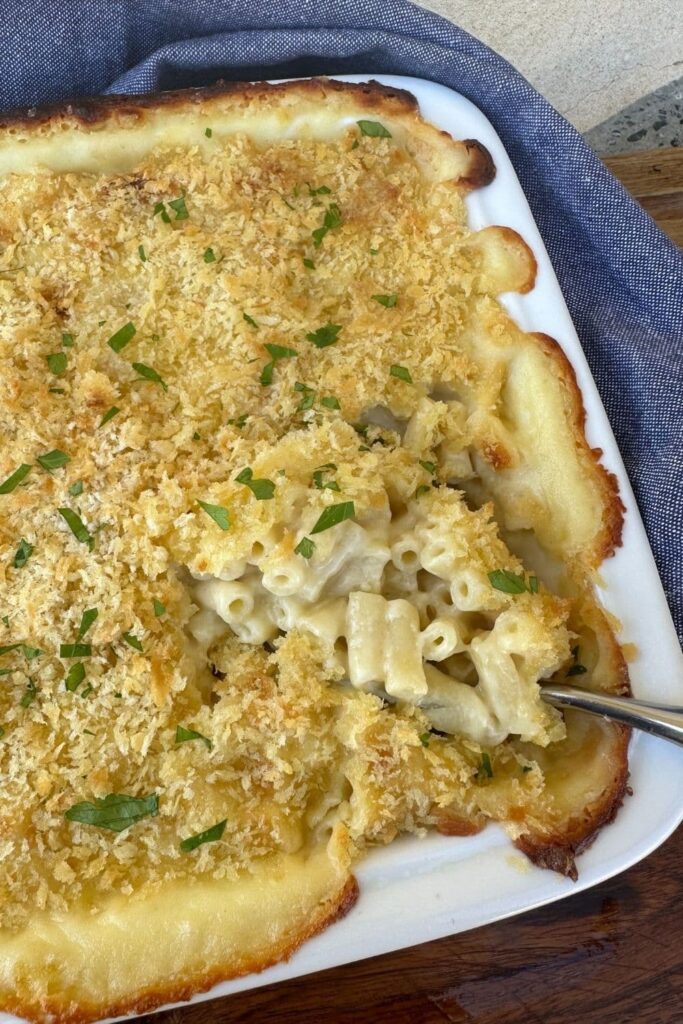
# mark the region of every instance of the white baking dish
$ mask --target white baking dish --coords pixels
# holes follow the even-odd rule
[[[683,749],[641,734],[631,741],[630,764],[632,792],[617,817],[578,860],[579,882],[531,866],[496,825],[473,837],[449,838],[433,834],[421,839],[407,838],[372,852],[356,869],[362,895],[349,915],[306,944],[289,960],[259,974],[220,984],[190,1000],[194,1003],[284,980],[477,927],[577,893],[628,868],[659,846],[683,818],[680,778],[683,771]],[[467,201],[472,228],[501,223],[517,230],[531,247],[539,264],[536,287],[527,295],[508,295],[502,301],[523,329],[548,333],[559,341],[577,373],[587,413],[587,434],[590,444],[604,450],[603,463],[617,476],[626,512],[622,549],[603,566],[604,604],[624,624],[620,640],[636,644],[639,655],[630,668],[635,696],[683,705],[683,659],[640,516],[608,421],[545,248],[505,149],[490,123],[469,100],[442,86],[412,77],[372,75],[384,84],[409,90],[417,97],[423,116],[458,138],[476,138],[490,150],[498,172],[493,184],[470,194]],[[370,75],[337,76],[347,81],[365,81]],[[0,1013],[0,1022],[18,1020]]]

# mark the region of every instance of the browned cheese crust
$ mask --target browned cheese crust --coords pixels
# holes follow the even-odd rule
[[[103,1016],[146,1011],[278,962],[351,909],[359,893],[351,868],[367,847],[430,828],[465,838],[498,820],[532,862],[576,878],[575,857],[615,815],[626,789],[628,732],[569,714],[565,722],[537,698],[536,679],[582,671],[591,688],[628,694],[628,671],[611,622],[594,595],[594,573],[621,542],[623,511],[615,480],[586,441],[582,400],[573,369],[555,340],[521,331],[496,300],[503,291],[530,292],[538,267],[528,244],[509,227],[467,228],[464,197],[494,180],[490,153],[477,140],[456,140],[422,120],[413,95],[391,87],[313,79],[279,84],[231,83],[148,96],[102,97],[0,116],[0,288],[8,313],[0,327],[0,483],[22,462],[33,466],[23,485],[0,498],[0,583],[11,621],[0,633],[11,674],[0,693],[1,760],[8,793],[1,824],[12,847],[0,880],[0,1007],[38,1022],[81,1024]],[[294,623],[250,643],[199,600],[197,581],[240,581],[234,566],[249,562],[251,577],[298,557],[299,525],[341,499],[319,475],[330,466],[369,548],[388,541],[392,516],[410,532],[440,529],[459,572],[483,590],[482,606],[458,609],[462,643],[448,670],[461,686],[478,684],[470,652],[504,621],[532,638],[517,661],[529,664],[529,719],[498,742],[442,730],[407,698],[389,709],[374,693],[337,685],[347,677],[338,639]],[[159,812],[117,836],[64,817],[71,805],[111,793],[160,794]],[[86,673],[94,698],[66,691],[62,642],[75,638],[83,609],[98,607]],[[226,818],[224,837],[180,856],[179,840]],[[57,516],[62,507],[78,508],[94,534],[89,550]],[[22,650],[39,649],[40,685],[27,690]],[[275,492],[265,501],[236,479],[246,466]],[[42,472],[36,457],[54,448],[69,452],[69,466]],[[399,605],[409,573],[394,564],[385,597]],[[488,581],[501,570],[525,581],[522,593],[505,592]],[[106,342],[129,319],[138,328],[121,351]],[[316,344],[310,334],[336,325],[344,344]],[[34,548],[21,571],[11,563],[23,534]],[[65,352],[68,369],[46,378],[46,357]],[[444,584],[452,612],[451,576],[422,568],[418,574]],[[332,552],[331,530],[315,536],[320,551]],[[196,730],[194,742],[177,743],[177,726]],[[181,192],[190,212],[168,216]],[[358,132],[364,118],[391,133]],[[218,526],[215,509],[229,510],[229,530]],[[329,235],[312,244],[326,216]],[[481,671],[500,654],[489,647]],[[424,632],[435,611],[420,612]]]

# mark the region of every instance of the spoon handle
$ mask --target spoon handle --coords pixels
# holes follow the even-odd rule
[[[552,684],[542,685],[541,694],[544,700],[557,708],[568,707],[580,709],[597,715],[601,715],[659,737],[667,739],[683,746],[683,707],[664,705],[623,697],[585,690],[575,687]]]

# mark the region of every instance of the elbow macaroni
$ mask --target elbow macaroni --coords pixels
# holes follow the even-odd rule
[[[284,503],[285,514],[299,520],[299,526],[284,521],[268,528],[243,557],[232,560],[218,578],[200,578],[194,585],[194,597],[200,609],[189,625],[196,639],[207,646],[230,630],[243,644],[265,644],[294,629],[315,636],[329,665],[354,688],[420,706],[435,729],[464,735],[480,743],[499,743],[510,733],[543,746],[564,734],[561,718],[540,699],[538,680],[562,664],[568,647],[566,629],[549,624],[528,609],[529,599],[513,601],[494,589],[471,535],[471,516],[460,496],[450,490],[439,505],[433,498],[411,498],[392,516],[386,502],[317,536],[311,558],[296,553],[296,546],[311,533],[320,509],[301,511],[303,503],[297,487],[297,500]],[[434,445],[439,442],[438,415],[428,407],[417,412],[406,435],[415,445],[425,433]],[[533,596],[542,605],[543,595]]]

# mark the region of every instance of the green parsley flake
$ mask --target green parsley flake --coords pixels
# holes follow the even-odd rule
[[[70,461],[70,455],[58,450],[54,450],[46,454],[37,457],[37,461],[44,470],[51,471],[63,467]]]
[[[213,749],[213,744],[211,740],[202,734],[194,730],[178,725],[176,729],[175,738],[175,742],[178,744],[195,740],[199,740],[205,744],[208,750]]]
[[[248,414],[242,414],[241,416],[235,419],[230,419],[226,422],[230,425],[233,425],[240,429],[244,427],[248,418]]]
[[[85,677],[85,668],[82,662],[78,662],[71,666],[65,678],[65,689],[70,692],[75,692],[83,681]]]
[[[175,212],[177,221],[184,220],[189,218],[189,213],[187,209],[184,196],[182,196],[174,200],[168,202],[168,206]]]
[[[93,538],[77,513],[69,508],[58,508],[58,512],[63,518],[78,541],[89,545],[92,550]]]
[[[275,361],[282,359],[297,357],[298,353],[295,349],[275,344],[269,343],[264,346],[268,352]]]
[[[208,264],[216,262],[216,257],[214,251],[211,247],[207,247],[204,252],[203,257],[204,262]]]
[[[243,312],[243,318],[245,322],[255,329],[259,329],[259,325],[254,318],[245,312]]]
[[[436,473],[436,465],[434,462],[423,460],[419,460],[419,465],[429,473],[433,475]]]
[[[155,204],[153,211],[153,215],[155,216],[159,214],[161,216],[161,220],[165,223],[170,224],[171,220],[169,215],[165,207],[165,203],[160,201]]]
[[[13,644],[5,645],[0,645],[0,655],[3,655],[19,649],[22,647],[22,643],[18,642]]]
[[[482,781],[492,778],[494,774],[489,754],[483,751],[482,755],[480,768],[477,773],[477,780]]]
[[[386,308],[392,308],[396,306],[398,297],[396,293],[390,294],[375,294],[371,296],[371,298]]]
[[[143,363],[135,362],[132,363],[132,367],[138,374],[142,378],[151,382],[160,384],[164,391],[168,391],[168,387],[166,383],[161,377],[155,369]]]
[[[320,247],[325,236],[329,231],[341,225],[342,221],[341,212],[337,204],[331,203],[325,213],[321,227],[315,229],[312,233],[312,237],[316,248]]]
[[[303,265],[308,269],[313,270],[315,269],[315,265],[313,261],[309,258],[304,257],[303,260]]]
[[[204,133],[207,138],[211,138],[213,133],[211,128],[207,127],[205,130],[205,133]]]
[[[410,371],[405,367],[393,363],[390,368],[390,375],[398,379],[408,383],[413,383]]]
[[[226,531],[229,529],[229,515],[228,511],[225,507],[198,500],[199,505],[214,522],[218,525],[221,530]]]
[[[27,661],[31,661],[36,659],[36,658],[40,657],[45,653],[40,649],[32,647],[22,643],[21,648],[22,652]]]
[[[54,375],[59,375],[65,372],[67,368],[67,356],[65,352],[51,353],[46,357],[49,369]]]
[[[37,694],[37,690],[34,681],[29,678],[26,690],[20,701],[20,706],[23,708],[27,708],[35,701]]]
[[[60,658],[69,659],[73,658],[90,657],[92,653],[92,646],[88,643],[74,643],[70,644],[60,644]]]
[[[140,652],[143,652],[143,647],[141,642],[135,635],[130,632],[124,632],[122,635],[123,640],[130,646]]]
[[[338,400],[335,396],[326,396],[320,399],[320,404],[329,409],[340,410],[341,408],[340,404]]]
[[[34,546],[24,539],[22,539],[16,552],[14,557],[13,564],[14,568],[20,569],[24,567],[34,550]]]
[[[107,344],[114,352],[119,353],[125,348],[136,334],[136,329],[131,321],[124,325],[109,338]]]
[[[304,536],[294,549],[294,552],[307,559],[311,558],[315,550],[316,546],[314,542],[308,537]]]
[[[312,477],[315,487],[320,490],[328,489],[339,492],[340,488],[338,484],[335,480],[324,482],[323,475],[328,472],[333,472],[337,470],[337,465],[333,463],[329,463],[317,468],[313,473]]]
[[[263,386],[271,386],[273,379],[273,375],[275,363],[271,361],[264,366],[259,377],[260,384]]]
[[[79,639],[85,635],[98,617],[99,612],[97,608],[91,608],[85,610],[82,615],[80,624],[77,635]]]
[[[73,347],[74,343],[73,336],[69,333],[64,332],[62,335],[62,346],[66,348]]]
[[[162,616],[166,613],[166,607],[162,602],[155,598],[153,601],[154,616],[158,618]]]
[[[319,349],[330,346],[337,341],[338,335],[343,326],[329,323],[324,326],[319,328],[315,331],[306,334],[306,339],[312,343]]]
[[[235,478],[236,481],[243,484],[249,488],[258,500],[269,500],[274,497],[275,487],[275,483],[268,479],[253,479],[253,470],[249,467],[245,467]]]
[[[138,246],[138,251],[139,257],[142,262],[146,262],[147,261],[147,257],[145,253],[144,247],[142,244]]]
[[[431,735],[429,732],[424,732],[426,733],[421,734],[419,738],[422,745],[425,748],[429,746]]]
[[[83,484],[82,480],[78,480],[68,487],[68,493],[73,496],[80,496],[83,491]]]
[[[23,480],[28,474],[32,467],[30,464],[21,464],[0,486],[0,494],[7,494],[12,492]]]
[[[530,577],[529,582],[527,583],[523,572],[519,574],[504,569],[502,570],[496,570],[487,574],[493,588],[508,594],[520,594],[525,592],[538,593],[538,578],[534,576]]]
[[[121,411],[119,407],[113,406],[103,415],[98,426],[102,427],[117,415]]]
[[[427,493],[431,490],[430,485],[422,484],[416,488],[415,495],[415,499],[419,498],[423,494]]]
[[[65,389],[61,388],[52,387],[48,389],[48,393],[58,394],[62,395],[66,393]]]
[[[358,120],[357,123],[363,136],[385,138],[391,138],[392,136],[389,130],[383,125],[380,122],[368,120]]]
[[[181,841],[180,846],[181,851],[186,852],[190,852],[204,844],[220,840],[225,830],[227,819],[225,819],[211,827],[195,835],[189,837]]]
[[[107,829],[116,832],[123,831],[147,816],[156,816],[158,812],[158,795],[154,794],[140,798],[122,794],[111,794],[103,798],[92,801],[83,801],[75,804],[65,812],[65,818],[70,821]]]
[[[93,686],[88,683],[85,688],[81,691],[80,696],[83,699],[87,699],[93,691]]]
[[[352,518],[355,514],[355,507],[353,501],[350,501],[332,505],[324,509],[311,531],[311,534],[316,534],[324,531],[348,519]]]

